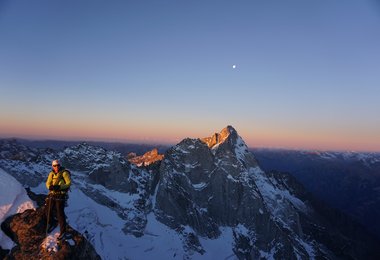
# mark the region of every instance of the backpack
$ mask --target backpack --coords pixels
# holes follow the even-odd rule
[[[71,174],[69,170],[65,169],[64,171],[60,172],[59,179],[63,179],[64,183],[65,181],[63,177],[63,173],[66,172],[67,172],[68,175],[71,181]],[[63,189],[60,191],[63,191],[67,193],[70,191],[71,191],[71,183],[70,185],[67,189]]]

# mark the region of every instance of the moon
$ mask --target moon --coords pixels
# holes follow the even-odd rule
[[[236,67],[236,65],[232,65],[232,68],[235,69]]]

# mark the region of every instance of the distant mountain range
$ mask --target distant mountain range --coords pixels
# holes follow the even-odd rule
[[[92,141],[86,141],[86,143],[90,145],[102,147],[106,149],[111,150],[117,151],[124,155],[132,152],[138,154],[136,155],[141,155],[150,150],[155,149],[159,152],[164,153],[170,146],[166,145],[156,144],[148,144],[126,143],[114,142]],[[63,149],[83,143],[83,141],[74,141],[52,140],[32,140],[13,138],[11,139],[3,139],[6,140],[16,140],[20,143],[31,148],[50,148],[58,151]]]
[[[258,160],[262,169],[266,171],[272,170],[289,173],[299,181],[317,198],[323,201],[333,207],[339,209],[348,214],[366,227],[371,232],[380,238],[380,153],[358,152],[302,150],[270,149],[262,148],[249,149]],[[156,146],[150,145],[97,142],[91,142],[90,144],[103,147],[107,149],[117,151],[124,155],[131,153],[136,155],[135,161],[146,152],[149,153],[145,156],[151,156],[149,151],[158,148],[157,153],[163,154],[171,147],[164,145]],[[77,145],[81,142],[75,141],[38,141],[18,140],[18,142],[27,146],[37,148],[45,148],[49,147],[59,150],[71,146]]]
[[[380,238],[380,153],[335,152],[304,151],[284,150],[262,149],[252,149],[262,168],[267,171],[272,170],[288,172],[304,185],[314,196],[334,207],[343,211],[351,216],[366,227],[371,232]]]
[[[349,217],[315,198],[290,174],[273,170],[269,151],[264,151],[258,156],[251,152],[233,127],[228,126],[220,132],[201,139],[185,139],[162,154],[156,151],[137,157],[98,146],[82,143],[60,149],[36,148],[14,140],[0,140],[0,167],[23,185],[30,187],[34,193],[47,194],[44,185],[52,158],[59,158],[64,166],[71,170],[73,182],[67,209],[68,223],[85,236],[103,259],[116,259],[125,257],[129,259],[321,259],[380,259],[379,240]]]

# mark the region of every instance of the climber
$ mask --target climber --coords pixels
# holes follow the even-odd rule
[[[52,219],[52,212],[55,210],[58,221],[60,228],[60,234],[58,240],[65,238],[66,234],[66,218],[64,210],[65,205],[67,198],[67,193],[71,185],[70,172],[60,165],[59,160],[52,160],[52,170],[49,174],[46,182],[46,186],[49,191],[48,196],[46,200],[46,206],[47,226],[47,230],[53,226],[51,221]]]

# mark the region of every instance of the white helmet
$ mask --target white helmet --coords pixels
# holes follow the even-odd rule
[[[52,167],[59,165],[58,166],[60,165],[59,160],[56,159],[52,161]]]

